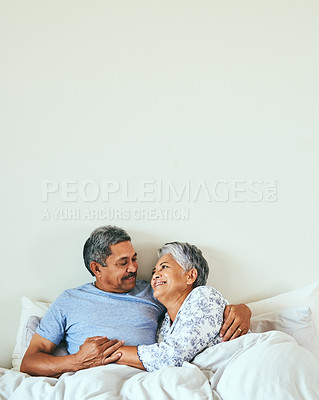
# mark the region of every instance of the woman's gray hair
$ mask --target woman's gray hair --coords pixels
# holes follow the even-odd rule
[[[110,246],[122,242],[127,241],[131,241],[131,239],[127,232],[121,228],[114,226],[108,225],[97,228],[93,231],[90,236],[85,243],[83,250],[83,256],[85,265],[89,272],[94,276],[93,272],[91,271],[90,264],[93,261],[97,262],[103,266],[105,266],[105,261],[107,257],[111,254]]]
[[[193,289],[198,286],[203,286],[206,284],[209,272],[208,264],[206,260],[203,256],[201,250],[195,246],[188,243],[176,242],[170,242],[161,247],[158,251],[159,258],[165,254],[171,254],[175,260],[184,270],[186,272],[194,268],[197,270],[198,275],[193,285]]]

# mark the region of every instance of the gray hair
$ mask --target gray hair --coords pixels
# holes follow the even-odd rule
[[[209,269],[208,264],[206,260],[203,256],[201,250],[195,246],[188,243],[176,242],[170,242],[161,247],[158,251],[159,258],[165,254],[170,254],[175,260],[184,270],[186,272],[194,268],[196,269],[198,274],[196,279],[193,285],[193,288],[200,286],[205,286],[208,277]]]
[[[94,261],[100,264],[105,267],[105,261],[108,256],[112,254],[109,246],[122,242],[127,241],[131,241],[131,239],[127,232],[121,228],[114,226],[108,225],[97,228],[93,231],[90,236],[86,241],[83,250],[83,256],[85,265],[89,272],[94,276],[93,272],[92,272],[90,267],[90,263]]]

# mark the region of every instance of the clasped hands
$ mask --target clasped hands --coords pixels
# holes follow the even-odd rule
[[[125,342],[114,339],[115,340],[110,340],[105,336],[94,336],[86,339],[80,347],[78,352],[74,354],[75,361],[81,369],[94,367],[108,364],[114,362],[118,361],[121,356],[121,353],[115,353]]]
[[[110,340],[105,336],[94,336],[86,339],[84,343],[80,347],[78,352],[74,354],[75,360],[80,368],[89,368],[108,364],[119,361],[122,355],[118,350],[125,342],[121,340]],[[232,340],[247,333],[249,329],[251,313],[248,307],[243,304],[238,305],[227,305],[224,312],[224,323],[220,331],[220,335],[224,341]]]

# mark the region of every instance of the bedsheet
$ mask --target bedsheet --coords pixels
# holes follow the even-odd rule
[[[281,332],[272,331],[266,333],[245,335],[237,339],[208,348],[197,356],[192,363],[184,363],[182,367],[169,367],[150,373],[130,367],[113,364],[84,370],[73,373],[65,373],[59,379],[44,377],[32,377],[14,370],[0,369],[0,400],[82,400],[86,399],[103,400],[107,399],[142,400],[205,400],[283,400],[319,400],[319,361],[307,350],[297,345],[293,338]]]

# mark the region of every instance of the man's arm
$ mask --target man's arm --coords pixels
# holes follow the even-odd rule
[[[119,360],[120,354],[112,354],[123,345],[124,341],[110,340],[106,337],[96,336],[98,337],[87,338],[80,348],[78,352],[70,355],[57,357],[52,355],[57,346],[50,341],[42,337],[36,333],[33,337],[21,363],[20,371],[37,376],[47,376],[58,377],[65,372],[74,372],[83,369],[107,364]]]
[[[224,312],[224,322],[222,327],[220,331],[220,336],[223,337],[223,341],[228,341],[245,334],[249,331],[250,325],[251,311],[247,305],[243,304],[237,305],[227,305]]]

